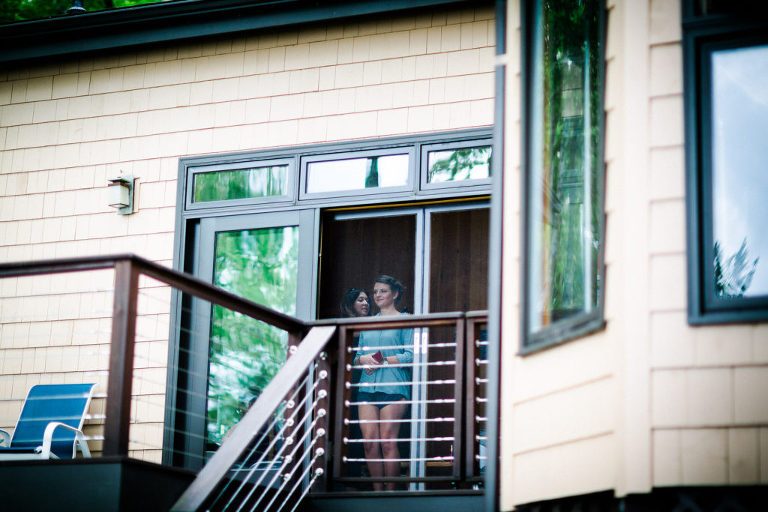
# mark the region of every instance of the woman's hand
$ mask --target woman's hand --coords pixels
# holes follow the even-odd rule
[[[368,366],[375,365],[376,363],[371,354],[366,354],[359,357],[359,363],[364,366]],[[365,368],[366,375],[371,375],[375,370],[375,368],[369,367]]]
[[[378,369],[374,366],[379,366],[383,363],[379,363],[374,359],[372,354],[366,354],[359,357],[359,362],[361,365],[368,366],[365,370],[366,374],[370,375]]]

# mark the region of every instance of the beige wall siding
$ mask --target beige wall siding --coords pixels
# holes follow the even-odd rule
[[[681,27],[679,2],[655,0],[651,2],[650,45],[650,118],[652,133],[649,149],[651,165],[651,196],[647,213],[651,234],[650,261],[651,277],[650,352],[653,477],[653,485],[728,484],[768,483],[768,407],[765,398],[768,387],[768,360],[762,347],[768,344],[768,324],[689,327],[686,320],[687,297],[686,292],[684,170]]]
[[[601,490],[614,487],[617,470],[616,414],[617,395],[616,364],[617,350],[608,331],[522,357],[518,355],[521,311],[518,293],[508,293],[503,298],[502,370],[502,483],[501,508],[508,511],[518,504]],[[519,2],[509,2],[507,77],[513,83],[508,86],[517,96],[507,95],[505,137],[506,163],[504,209],[504,290],[519,290],[520,240],[520,106],[519,97],[520,77],[519,56],[521,52]],[[615,304],[605,306],[608,318],[617,315]],[[617,328],[609,321],[611,332]]]
[[[501,290],[518,290],[520,279],[520,223],[521,207],[520,196],[521,164],[521,90],[521,21],[519,0],[510,0],[507,4],[506,53],[499,58],[499,64],[505,67],[504,138],[503,208],[502,269]],[[512,415],[517,379],[517,363],[515,355],[519,340],[520,293],[504,293],[500,306],[502,319],[501,332],[502,341],[500,382],[501,394],[500,412],[501,416],[500,433],[500,505],[502,510],[512,509],[517,491],[516,468],[520,466],[515,455],[515,436],[512,431]]]
[[[680,3],[676,0],[618,1],[608,2],[608,35],[606,61],[606,255],[605,331],[526,357],[515,356],[518,344],[518,306],[516,297],[507,306],[504,327],[504,367],[514,369],[503,385],[502,509],[511,509],[517,504],[611,488],[617,495],[648,491],[654,486],[713,484],[751,484],[768,482],[768,359],[768,324],[692,327],[687,324],[685,187]],[[517,241],[505,245],[505,265],[519,265]],[[519,212],[518,201],[506,194],[505,207],[510,218]],[[505,289],[518,287],[516,271],[505,271]],[[505,236],[519,237],[516,226],[506,228]],[[508,168],[519,168],[519,160],[507,163]],[[510,26],[510,40],[519,28]],[[520,118],[507,118],[508,127]]]
[[[0,71],[0,262],[130,252],[170,266],[172,260],[179,157],[186,156],[486,126],[493,124],[493,65],[495,24],[491,7],[297,29],[78,59],[45,66],[23,67]],[[84,371],[105,369],[104,359],[92,365],[92,339],[99,336],[99,358],[106,354],[111,310],[111,276],[101,290],[93,283],[67,298],[66,291],[32,293],[24,280],[1,280],[0,381],[0,428],[12,428],[28,386],[46,380],[87,380],[97,377]],[[169,290],[143,280],[138,328],[136,400],[133,409],[143,423],[132,430],[134,455],[157,460],[161,440],[168,330]],[[106,179],[125,173],[138,177],[137,213],[119,217],[106,203]],[[53,302],[78,305],[71,311],[41,318],[27,315],[34,301],[37,311],[52,312]],[[92,293],[110,294],[98,312],[85,313]],[[75,286],[79,279],[70,275],[61,279],[62,288]],[[99,393],[106,391],[99,375]]]

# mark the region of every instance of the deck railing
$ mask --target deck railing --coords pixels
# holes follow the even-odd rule
[[[51,323],[76,322],[79,310],[64,314],[67,302],[106,304],[110,292],[112,304],[82,322],[92,325],[110,323],[111,327],[99,330],[91,345],[109,358],[91,367],[75,361],[70,366],[79,370],[58,375],[87,381],[95,374],[102,380],[99,411],[91,416],[94,432],[90,442],[102,440],[101,455],[122,456],[139,453],[141,440],[152,437],[136,417],[149,410],[155,424],[166,431],[152,442],[159,445],[146,453],[164,453],[163,462],[173,463],[180,452],[187,463],[195,452],[199,460],[185,466],[202,467],[195,481],[173,510],[197,510],[202,507],[218,510],[292,510],[306,493],[371,489],[374,483],[394,483],[401,491],[481,487],[484,469],[486,316],[484,312],[438,314],[304,322],[247,300],[205,282],[133,255],[116,255],[0,264],[0,299],[8,303],[1,320],[20,327],[9,345],[21,345],[37,323],[52,333]],[[212,336],[209,324],[196,327],[194,300],[209,310],[216,305],[287,332],[288,357],[281,369],[210,457],[203,454],[210,441],[205,432],[205,410],[189,411],[192,400],[204,404],[208,397],[203,386],[185,388],[181,381],[207,373],[208,353],[189,353],[189,338]],[[360,333],[381,330],[408,330],[413,362],[404,363],[410,377],[406,413],[392,421],[399,423],[400,475],[375,477],[366,472],[365,444],[378,441],[362,436],[355,390],[365,387],[357,375],[366,368],[354,362],[354,355],[365,348],[355,339]],[[112,270],[112,290],[104,290],[107,280],[101,273],[96,293],[85,284],[91,274]],[[136,364],[142,355],[152,354],[155,346],[171,348],[153,356],[156,369]],[[178,382],[147,376],[165,368]],[[141,388],[153,388],[160,398],[150,396],[141,403]],[[50,285],[53,276],[67,274],[79,277]],[[79,289],[81,297],[60,293],[68,285]],[[25,306],[32,303],[44,305],[27,315]],[[46,363],[39,366],[36,376],[46,375]],[[40,298],[57,293],[57,299],[40,302]],[[59,316],[43,309],[55,308]],[[20,362],[18,375],[26,369]],[[77,336],[70,331],[70,344]],[[164,392],[171,385],[174,393]]]
[[[486,312],[440,313],[425,315],[403,315],[389,319],[381,318],[339,324],[334,400],[335,421],[332,484],[332,490],[347,489],[369,490],[374,482],[391,483],[398,489],[420,490],[473,487],[482,481],[481,451],[485,400],[484,355]],[[371,384],[358,376],[371,367],[355,361],[355,355],[378,349],[413,352],[413,362],[388,365],[406,370],[407,381],[382,384],[407,387],[410,392],[406,400],[399,397],[394,401],[366,401],[358,398],[357,393],[369,389]],[[398,444],[400,475],[372,476],[368,468],[371,457],[364,448],[368,444],[380,444],[385,442]],[[361,332],[393,329],[405,331],[410,342],[396,347],[366,346],[366,340],[376,336],[356,340]],[[359,417],[360,407],[370,405],[385,407],[394,403],[406,406],[402,416],[393,418],[367,419]],[[367,424],[382,425],[388,423],[397,426],[395,437],[384,440],[363,435],[362,429]],[[392,460],[383,458],[377,462],[385,463]]]
[[[109,336],[107,368],[89,371],[90,377],[97,381],[99,375],[106,375],[106,394],[100,394],[105,400],[103,419],[103,443],[101,454],[107,456],[128,456],[132,410],[131,392],[134,381],[134,366],[140,291],[139,282],[141,277],[151,279],[184,294],[230,309],[288,332],[290,337],[298,342],[309,328],[304,322],[247,300],[200,280],[131,254],[117,255],[7,263],[0,263],[0,283],[15,279],[19,282],[25,278],[44,276],[49,279],[53,276],[68,273],[77,273],[76,277],[68,282],[60,285],[56,293],[61,296],[62,289],[71,286],[80,290],[84,296],[93,293],[84,291],[80,281],[87,280],[90,273],[106,269],[113,269],[114,273],[112,294],[111,327],[107,332]],[[19,311],[14,318],[3,316],[4,323],[24,323],[25,317],[36,313]],[[40,324],[50,324],[51,312],[38,312]],[[23,298],[51,296],[53,292],[45,293],[50,287],[43,287],[44,291],[35,295],[29,294]],[[162,304],[164,308],[170,309],[174,300]],[[65,295],[63,300],[80,300]],[[15,310],[23,309],[26,305],[22,302]],[[65,305],[55,306],[61,311]],[[35,284],[23,287],[33,289]],[[56,341],[52,339],[49,343],[56,345]],[[13,300],[13,296],[2,299]],[[100,292],[107,292],[103,286]],[[172,338],[173,333],[165,333]]]

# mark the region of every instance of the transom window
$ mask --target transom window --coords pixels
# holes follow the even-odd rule
[[[403,152],[389,150],[328,156],[324,155],[303,158],[303,178],[302,197],[309,197],[321,195],[344,195],[387,191],[408,190],[411,182],[411,166],[414,162],[411,148],[404,148]]]
[[[191,183],[187,205],[196,205],[200,203],[223,202],[230,204],[256,199],[288,199],[290,194],[290,181],[292,173],[292,161],[263,161],[253,165],[214,166],[195,169],[190,176]]]
[[[424,195],[471,195],[490,192],[492,147],[488,131],[471,130],[453,137],[413,138],[396,138],[375,143],[364,142],[333,144],[273,152],[227,155],[189,159],[181,162],[185,181],[185,211],[235,206],[270,207],[278,203],[295,204],[302,201],[341,203],[351,200],[355,202]]]

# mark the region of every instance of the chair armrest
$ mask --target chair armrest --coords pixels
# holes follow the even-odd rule
[[[90,452],[83,432],[69,425],[59,422],[50,422],[46,427],[43,438],[43,442],[41,454],[41,458],[48,459],[56,456],[51,454],[52,437],[55,429],[61,427],[74,432],[75,436],[76,446],[79,445],[84,457],[90,458]]]
[[[11,437],[9,433],[7,431],[0,429],[0,445],[2,445],[6,447],[9,447],[11,442]]]

